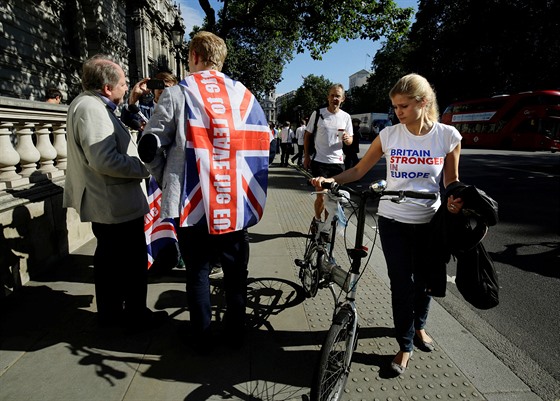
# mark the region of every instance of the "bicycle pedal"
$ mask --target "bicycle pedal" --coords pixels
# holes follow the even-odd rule
[[[312,236],[316,234],[318,230],[319,226],[320,223],[322,223],[314,218],[313,219],[310,226],[310,233]]]
[[[299,259],[295,259],[294,262],[296,266],[301,267],[305,267],[306,263],[305,264],[305,260]]]
[[[318,283],[318,287],[322,289],[327,288],[328,288],[331,282],[328,278],[322,277]]]

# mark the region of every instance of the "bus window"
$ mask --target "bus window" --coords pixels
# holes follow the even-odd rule
[[[535,119],[528,119],[522,122],[521,122],[516,130],[517,131],[524,133],[535,133],[538,131],[537,126]]]
[[[546,105],[555,106],[560,106],[560,100],[558,96],[544,95],[542,97],[542,103]]]
[[[482,131],[482,124],[478,123],[475,125],[475,129],[474,132],[479,133]]]
[[[558,140],[560,139],[560,119],[545,119],[541,120],[541,127],[540,132],[546,136],[553,139]]]

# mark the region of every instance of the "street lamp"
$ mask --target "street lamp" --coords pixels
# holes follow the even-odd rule
[[[303,106],[299,104],[295,106],[294,109],[293,109],[296,115],[297,121],[296,119],[298,125],[301,119],[302,121],[302,110]]]
[[[180,62],[181,56],[180,58],[183,43],[184,39],[184,34],[185,32],[181,23],[178,16],[176,18],[173,26],[171,29],[172,40],[176,51],[175,55],[176,59],[176,74],[178,79],[180,79]]]

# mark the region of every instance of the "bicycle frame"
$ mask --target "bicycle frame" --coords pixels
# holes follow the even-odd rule
[[[336,216],[333,212],[333,202],[336,206],[336,202],[334,202],[328,196],[324,196],[327,198],[324,203],[327,214],[325,221],[319,222],[317,224],[317,231],[314,235],[313,239],[321,250],[325,251],[324,245],[328,245],[326,251],[330,260],[332,259],[332,255],[334,248],[334,242],[335,238],[333,234],[325,241],[323,237],[335,232],[337,223]],[[316,192],[311,193],[316,195]]]
[[[339,276],[343,276],[336,280],[338,282],[343,282],[346,277],[346,272],[338,272],[339,268],[335,269],[331,268],[337,265],[333,254],[338,225],[342,224],[346,225],[346,220],[342,206],[348,203],[349,194],[346,190],[336,195],[322,191],[320,192],[314,192],[311,194],[322,194],[326,198],[324,204],[327,215],[325,221],[321,222],[312,221],[309,231],[311,234],[307,241],[305,254],[303,259],[295,259],[295,264],[300,267],[300,276],[306,296],[311,297],[315,296],[319,288],[326,288],[331,281],[323,279],[334,271]]]
[[[350,268],[347,272],[329,258],[329,264],[325,265],[320,257],[317,263],[322,278],[326,277],[328,281],[328,286],[333,296],[335,305],[332,322],[321,349],[320,358],[313,384],[311,388],[311,401],[317,401],[329,400],[335,401],[340,399],[350,372],[353,353],[357,345],[359,322],[359,317],[355,302],[357,294],[358,284],[361,274],[362,259],[368,255],[368,249],[364,246],[364,242],[367,198],[374,197],[390,200],[397,203],[408,202],[427,205],[407,199],[408,196],[426,199],[437,199],[437,194],[420,193],[412,191],[385,191],[386,182],[383,180],[370,186],[369,190],[363,191],[357,191],[347,187],[342,188],[360,199],[351,202],[358,205],[354,210],[357,215],[356,234],[353,248],[346,249],[350,262]],[[338,205],[340,190],[337,184],[327,183],[324,187],[329,186],[329,201],[334,200],[334,204]],[[346,294],[343,300],[339,300],[334,285],[339,286]],[[295,261],[302,269],[311,267]],[[336,229],[336,220],[333,216],[332,228]],[[331,240],[333,245],[335,233],[333,229]],[[318,231],[316,239],[320,242],[320,231]],[[383,195],[393,196],[388,198]]]

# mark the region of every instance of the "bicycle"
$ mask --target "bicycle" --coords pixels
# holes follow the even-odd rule
[[[319,288],[329,284],[326,280],[321,281],[321,271],[320,267],[330,264],[336,264],[333,254],[334,250],[335,236],[330,234],[336,232],[339,222],[344,225],[345,218],[343,208],[347,204],[350,194],[345,191],[336,196],[332,193],[326,193],[327,197],[324,203],[327,214],[325,221],[317,222],[313,217],[308,233],[305,251],[304,260],[296,259],[295,262],[300,268],[299,276],[302,283],[304,294],[308,299],[316,295]],[[317,194],[317,192],[312,192],[312,195]]]
[[[319,361],[311,388],[311,401],[338,401],[343,394],[350,371],[353,353],[357,345],[359,324],[358,313],[355,303],[359,280],[364,271],[361,271],[362,260],[368,256],[368,248],[364,246],[364,240],[366,216],[366,206],[368,199],[388,200],[398,203],[413,203],[425,206],[427,205],[409,198],[437,199],[438,194],[412,191],[387,191],[385,180],[380,180],[370,185],[366,190],[356,190],[350,187],[333,183],[323,183],[322,187],[326,190],[324,204],[329,216],[324,222],[316,224],[313,219],[310,228],[310,233],[303,259],[296,259],[295,264],[300,267],[299,275],[306,297],[315,297],[319,288],[329,288],[333,296],[334,304],[333,319],[321,348]],[[333,254],[337,225],[344,222],[344,207],[351,208],[357,219],[354,246],[346,249],[351,268],[347,272],[333,259]],[[335,289],[335,285],[341,289],[340,295]],[[350,195],[355,196],[357,200],[351,199]],[[346,294],[343,298],[342,291]]]

